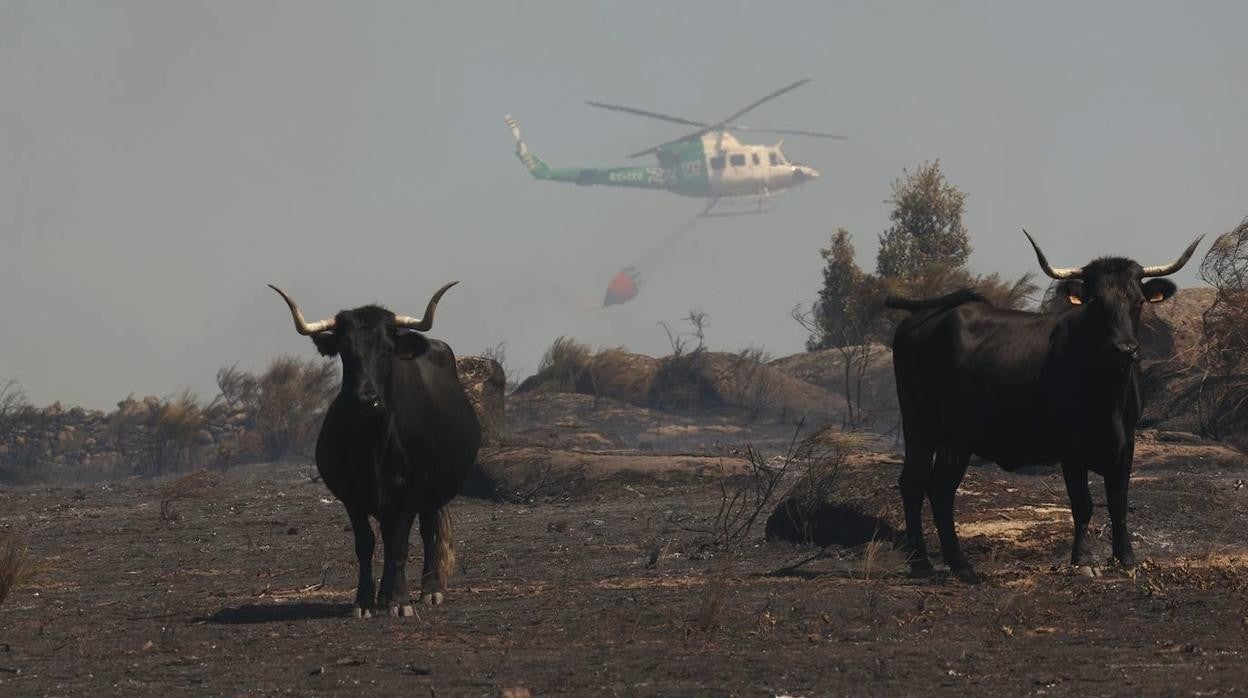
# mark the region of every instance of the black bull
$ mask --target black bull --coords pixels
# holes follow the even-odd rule
[[[298,333],[311,336],[321,354],[340,357],[343,368],[342,389],[328,408],[316,445],[316,466],[328,488],[345,505],[354,533],[359,572],[355,616],[368,617],[374,604],[394,615],[412,615],[405,578],[410,532],[417,517],[424,549],[421,598],[425,603],[440,604],[454,560],[454,544],[448,503],[456,496],[475,461],[481,437],[477,417],[458,379],[455,357],[448,345],[420,334],[430,329],[437,304],[449,283],[430,299],[423,319],[400,316],[375,305],[340,312],[331,319],[308,324],[292,299],[274,286],[288,304]],[[369,517],[377,518],[385,555],[380,588],[374,598],[372,562],[375,540]]]
[[[1143,408],[1139,383],[1137,330],[1143,304],[1167,300],[1176,290],[1171,281],[1154,277],[1175,273],[1186,263],[1201,240],[1197,239],[1174,264],[1146,268],[1127,258],[1100,258],[1080,268],[1053,269],[1032,239],[1041,268],[1059,282],[1058,297],[1070,303],[1058,312],[1034,313],[995,307],[971,289],[930,300],[886,299],[886,305],[913,313],[899,324],[894,337],[894,366],[905,441],[905,460],[899,482],[906,523],[905,545],[914,574],[931,572],[922,531],[923,497],[929,499],[944,559],[954,573],[969,582],[978,578],[960,548],[953,520],[953,500],[972,453],[1008,469],[1060,462],[1074,518],[1073,564],[1086,574],[1095,574],[1087,528],[1093,510],[1087,471],[1098,472],[1104,479],[1111,522],[1113,555],[1122,565],[1135,564],[1127,523],[1128,487],[1133,458],[1135,428]]]

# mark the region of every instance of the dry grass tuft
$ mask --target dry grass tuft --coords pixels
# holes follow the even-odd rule
[[[0,605],[4,602],[10,592],[29,581],[33,570],[28,555],[28,546],[15,534],[6,531],[0,533]]]
[[[861,578],[866,581],[876,580],[897,575],[905,562],[905,556],[894,547],[891,540],[876,538],[863,546],[860,570]]]
[[[582,375],[588,370],[592,352],[588,345],[566,336],[560,336],[552,343],[543,356],[539,364],[538,373],[549,375],[551,381],[558,390],[569,392],[574,391]]]
[[[726,604],[728,587],[727,569],[711,577],[706,584],[698,614],[694,619],[694,628],[703,633],[709,634],[719,629],[721,625],[722,612]]]

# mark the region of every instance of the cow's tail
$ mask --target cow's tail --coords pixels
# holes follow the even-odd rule
[[[445,588],[455,569],[456,560],[451,509],[449,504],[441,507],[438,512],[436,520],[436,546],[437,562],[436,573],[441,587]]]
[[[886,307],[896,309],[911,311],[919,311],[937,309],[946,309],[972,302],[992,303],[989,299],[975,289],[971,288],[965,288],[937,298],[929,299],[910,299],[893,296],[888,296],[884,302]]]

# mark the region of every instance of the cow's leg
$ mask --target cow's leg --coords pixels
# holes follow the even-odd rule
[[[415,613],[408,596],[406,580],[406,563],[408,558],[410,533],[415,517],[414,506],[407,506],[383,519],[381,527],[385,558],[380,592],[378,598],[378,606],[386,608],[391,616],[410,616]]]
[[[935,461],[927,490],[928,497],[932,507],[933,519],[939,534],[943,559],[957,577],[969,583],[978,583],[979,579],[973,568],[963,555],[956,533],[953,514],[953,505],[956,491],[965,474],[969,462],[970,452],[958,452],[948,448],[937,449]]]
[[[923,537],[922,508],[925,494],[932,467],[933,449],[916,436],[906,433],[905,458],[901,475],[899,479],[899,487],[902,498],[906,529],[903,541],[903,548],[909,562],[912,574],[919,575],[929,574],[932,569]]]
[[[372,569],[372,560],[375,544],[375,536],[367,514],[359,509],[347,508],[355,540],[355,548],[358,564],[358,582],[354,613],[355,617],[370,617],[374,600],[374,581]]]
[[[1091,576],[1097,573],[1093,565],[1094,559],[1087,533],[1088,524],[1091,518],[1093,506],[1087,478],[1087,468],[1063,461],[1062,470],[1070,502],[1074,526],[1074,534],[1071,563],[1085,574]]]
[[[1105,478],[1107,505],[1111,522],[1113,556],[1122,566],[1133,567],[1135,563],[1127,521],[1128,499],[1128,491],[1130,467],[1120,469],[1120,472]]]
[[[448,580],[455,564],[455,554],[450,509],[447,503],[436,509],[422,509],[420,513],[420,530],[424,551],[421,600],[428,605],[436,605],[442,603]]]

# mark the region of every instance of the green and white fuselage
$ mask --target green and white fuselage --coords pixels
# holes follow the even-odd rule
[[[661,190],[685,196],[714,200],[739,197],[765,197],[821,176],[814,168],[788,162],[781,150],[780,143],[770,146],[742,144],[728,132],[706,133],[666,145],[656,150],[658,165],[649,167],[552,168],[532,153],[520,138],[518,126],[510,116],[506,120],[516,139],[516,154],[534,178],[585,185],[599,185]]]

